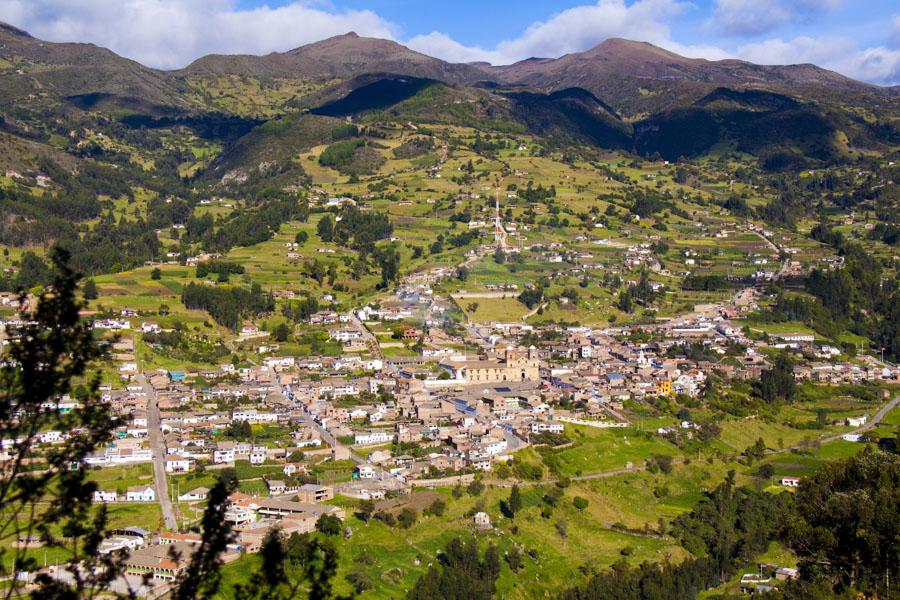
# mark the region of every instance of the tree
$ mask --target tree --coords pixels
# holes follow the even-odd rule
[[[274,328],[273,335],[274,339],[278,342],[285,342],[288,340],[290,333],[290,329],[285,323],[281,323]]]
[[[633,309],[632,293],[628,290],[623,290],[619,295],[617,306],[620,310],[627,313],[631,313]]]
[[[427,509],[428,513],[435,516],[442,516],[445,512],[447,504],[442,498],[436,498]]]
[[[236,440],[247,440],[252,437],[252,427],[248,421],[242,420],[232,420],[225,432],[226,436]]]
[[[339,535],[342,530],[342,523],[341,519],[333,515],[326,514],[320,516],[316,523],[316,530],[326,535]]]
[[[397,279],[399,275],[400,257],[399,253],[394,245],[391,245],[383,248],[379,248],[375,255],[381,269],[381,287],[386,288]]]
[[[414,509],[409,507],[404,507],[397,517],[397,522],[401,528],[406,529],[410,528],[416,523],[418,515]]]
[[[98,289],[96,284],[93,279],[87,279],[84,283],[82,289],[82,294],[85,300],[94,300],[98,298]]]
[[[363,569],[356,569],[349,572],[346,577],[348,582],[352,585],[356,593],[359,594],[373,587],[373,582],[371,577]]]
[[[317,234],[323,242],[330,242],[333,240],[334,232],[334,219],[329,215],[324,215],[319,221],[317,225]]]
[[[502,566],[498,548],[492,543],[490,543],[485,551],[482,568],[486,579],[496,580],[499,576],[502,570]]]
[[[523,555],[520,549],[516,547],[508,551],[505,558],[509,567],[512,572],[516,573],[524,567]]]
[[[759,467],[755,475],[761,479],[768,480],[774,476],[775,472],[774,466],[770,463],[767,463]]]
[[[236,470],[232,467],[227,467],[218,471],[217,480],[228,488],[236,488],[239,481]]]
[[[796,381],[794,377],[794,363],[788,352],[782,352],[778,356],[773,367],[762,372],[758,385],[758,391],[760,395],[766,402],[773,403],[779,401],[789,402],[796,393]]]
[[[26,251],[22,256],[19,266],[19,272],[15,282],[15,288],[23,290],[27,290],[38,285],[45,285],[51,282],[53,275],[51,267],[40,257],[30,251]],[[68,264],[68,254],[67,259]]]
[[[236,584],[234,596],[238,600],[290,600],[304,596],[310,600],[326,600],[332,598],[332,582],[338,566],[338,554],[331,540],[317,536],[293,533],[287,540],[282,541],[282,537],[277,530],[271,530],[265,538],[260,551],[261,563],[260,567],[250,574],[246,584]]]
[[[539,287],[526,288],[518,297],[518,300],[524,304],[530,309],[532,309],[542,302],[544,294],[543,288]]]
[[[515,485],[512,489],[508,500],[506,503],[506,513],[509,518],[514,518],[521,509],[522,507],[522,501],[519,486]]]
[[[440,562],[431,566],[418,580],[407,595],[407,600],[489,600],[494,594],[495,584],[501,569],[499,553],[493,544],[489,545],[482,558],[479,552],[477,540],[471,538],[465,542],[458,538],[454,538],[448,543],[440,557]]]
[[[301,231],[296,234],[295,239],[295,243],[299,245],[303,245],[307,242],[309,238],[309,234],[305,231]]]
[[[368,523],[372,516],[375,511],[375,504],[373,500],[369,499],[364,499],[359,503],[358,508],[357,515],[364,521]]]
[[[203,535],[199,546],[192,556],[185,570],[177,580],[172,596],[173,600],[190,600],[196,598],[212,598],[217,596],[221,580],[220,570],[222,563],[222,556],[232,538],[232,531],[229,524],[225,519],[229,494],[238,487],[235,480],[226,479],[220,475],[220,479],[210,490],[205,511],[202,520]]]
[[[151,280],[158,281],[161,279],[161,269],[157,267],[151,270]]]
[[[670,474],[673,468],[673,457],[669,455],[657,454],[651,457],[648,461],[651,467],[659,470],[664,474]]]
[[[871,597],[891,597],[896,593],[900,567],[897,561],[897,541],[900,537],[900,460],[897,455],[867,449],[848,460],[825,464],[815,475],[802,481],[796,495],[796,509],[799,517],[792,521],[788,536],[789,544],[800,559],[801,579],[810,582],[823,579],[837,592],[853,588]]]
[[[761,459],[765,454],[767,448],[765,443],[762,438],[758,438],[754,444],[746,449],[744,453],[750,461],[757,460]]]
[[[588,500],[584,498],[576,495],[573,499],[573,505],[579,510],[583,510],[587,508],[589,504]]]
[[[0,439],[18,441],[5,449],[11,458],[0,473],[0,539],[40,538],[46,548],[64,548],[70,557],[63,566],[72,579],[68,582],[41,573],[28,593],[33,598],[75,599],[107,596],[110,583],[124,573],[125,557],[122,553],[100,554],[99,545],[109,534],[106,506],[92,507],[93,493],[97,488],[82,461],[96,448],[109,443],[118,422],[98,393],[99,378],[90,374],[93,364],[106,355],[94,338],[90,322],[79,319],[80,304],[76,299],[78,278],[68,265],[69,254],[57,248],[51,256],[55,272],[47,290],[40,295],[32,311],[21,297],[22,326],[7,329],[10,341],[0,365],[0,382],[5,388],[0,396]],[[233,536],[225,517],[229,496],[236,488],[237,478],[233,469],[224,469],[211,489],[201,524],[203,537],[170,590],[174,600],[219,597],[221,558]],[[309,597],[323,600],[331,595],[331,582],[337,566],[337,552],[323,542],[313,541],[297,559]],[[299,583],[287,594],[265,593],[264,588],[274,589],[288,579],[279,565],[283,562],[277,531],[269,536],[262,553],[265,568],[251,574],[250,595],[237,594],[237,598],[293,598],[300,588]],[[4,545],[0,550],[0,560],[20,571],[35,571],[38,563],[22,548]],[[37,434],[50,429],[71,432],[62,442],[39,448]],[[54,409],[54,403],[66,393],[78,397],[78,408],[65,412]],[[2,593],[7,598],[21,596],[23,583],[12,577]],[[87,378],[88,383],[75,389],[72,382]],[[42,460],[41,469],[34,469],[35,460]]]
[[[76,298],[78,278],[69,266],[69,254],[58,249],[52,253],[53,272],[49,287],[38,298],[35,309],[30,310],[24,296],[19,299],[23,325],[8,327],[7,337],[10,341],[0,368],[0,439],[18,441],[5,449],[9,455],[0,474],[0,539],[18,539],[37,535],[47,548],[66,548],[72,552],[71,563],[83,562],[87,569],[73,573],[79,588],[88,589],[120,571],[110,557],[101,557],[97,551],[107,523],[105,508],[91,510],[92,496],[97,487],[88,477],[87,469],[81,468],[84,458],[98,446],[108,442],[118,422],[98,393],[99,379],[89,374],[90,367],[105,354],[95,342],[90,323],[79,318],[80,303]],[[0,551],[2,564],[15,564],[17,570],[36,570],[37,564],[24,547],[4,545]],[[80,395],[80,407],[68,412],[45,408],[73,390],[73,380],[88,376],[88,383]],[[51,429],[76,433],[49,448],[37,450],[39,432]],[[21,590],[21,584],[13,577],[6,589],[7,598]],[[43,468],[35,470],[30,463],[37,457],[43,458]],[[40,586],[49,589],[59,585],[43,579]]]

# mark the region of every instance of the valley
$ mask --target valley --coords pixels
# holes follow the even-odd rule
[[[586,52],[498,67],[443,62],[391,42],[348,34],[266,56],[209,55],[176,72],[151,69],[91,45],[46,43],[4,24],[0,28],[0,309],[6,345],[27,344],[29,323],[51,322],[39,308],[54,298],[69,267],[80,275],[72,327],[104,351],[46,399],[55,416],[24,437],[17,420],[30,411],[9,411],[2,460],[20,477],[63,470],[55,451],[80,434],[75,416],[95,402],[109,413],[96,443],[68,468],[85,474],[85,517],[99,505],[107,509],[96,553],[122,560],[111,580],[156,597],[177,592],[216,525],[227,524],[215,597],[241,598],[279,552],[287,583],[306,590],[321,559],[334,593],[367,598],[438,598],[452,585],[476,598],[600,598],[625,582],[674,590],[681,581],[699,598],[865,593],[887,598],[896,592],[896,563],[849,534],[828,546],[819,528],[816,553],[859,543],[854,581],[816,565],[807,527],[836,528],[845,513],[813,514],[802,501],[845,493],[878,494],[868,523],[888,540],[897,503],[900,355],[900,279],[898,275],[900,145],[898,93],[808,65],[777,67],[684,58],[645,43],[611,39]],[[37,586],[36,574],[67,582],[86,543],[50,502],[50,484],[31,501],[54,520],[42,535],[13,518],[0,535],[3,586]]]

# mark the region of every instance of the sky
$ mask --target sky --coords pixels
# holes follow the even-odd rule
[[[155,68],[178,69],[205,54],[264,53],[285,50],[353,30],[361,35],[393,39],[415,50],[453,62],[484,61],[502,65],[535,56],[552,57],[588,49],[612,36],[646,41],[689,57],[710,59],[739,58],[762,64],[814,63],[859,80],[884,85],[900,85],[900,2],[885,0],[569,0],[388,0],[376,1],[350,0],[0,0],[0,19],[30,32],[38,38],[58,42],[91,42]]]

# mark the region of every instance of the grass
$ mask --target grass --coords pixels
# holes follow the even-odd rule
[[[741,451],[752,445],[758,439],[762,438],[768,448],[776,449],[798,445],[806,440],[812,442],[819,438],[838,433],[849,428],[838,426],[831,426],[821,430],[803,429],[797,429],[780,422],[771,422],[753,418],[727,420],[721,423],[722,429],[720,439],[727,444]],[[810,415],[809,420],[813,420],[815,415]]]
[[[152,483],[152,467],[149,463],[132,465],[102,468],[90,470],[89,480],[97,482],[99,489],[116,489],[124,493],[127,487],[148,483]]]
[[[457,500],[442,490],[449,505],[443,517],[419,517],[417,524],[407,530],[389,528],[375,519],[367,524],[350,515],[345,523],[353,532],[349,539],[334,538],[340,554],[339,580],[352,569],[363,568],[375,582],[375,589],[362,593],[361,598],[401,598],[451,538],[474,535],[470,513],[477,508],[487,511],[497,526],[494,531],[478,534],[482,547],[494,542],[502,554],[516,545],[537,551],[538,561],[526,558],[524,570],[515,575],[505,567],[497,584],[497,596],[505,598],[531,598],[548,591],[560,591],[582,578],[580,566],[605,567],[620,557],[622,548],[630,547],[633,552],[629,560],[634,561],[683,557],[683,551],[671,542],[598,528],[589,513],[578,511],[572,504],[573,490],[568,492],[549,520],[540,516],[544,489],[532,488],[523,491],[523,508],[513,522],[500,516],[499,502],[509,494],[507,489],[489,488],[479,497],[464,496]],[[251,568],[258,564],[258,557],[246,557],[224,568],[225,590],[245,580]],[[356,558],[365,552],[371,557],[372,564],[356,566]],[[566,522],[567,534],[564,539],[557,531],[557,522]],[[335,591],[350,591],[342,580]]]
[[[514,293],[510,293],[510,298],[461,298],[455,299],[469,321],[479,323],[517,321],[528,312],[528,308],[516,299]]]
[[[560,477],[569,477],[584,474],[622,469],[630,462],[635,466],[643,465],[644,460],[655,454],[675,455],[680,451],[673,445],[647,432],[636,431],[632,428],[614,429],[600,429],[566,424],[566,435],[576,443],[572,446],[558,451],[548,450],[541,455],[550,468],[551,472]]]

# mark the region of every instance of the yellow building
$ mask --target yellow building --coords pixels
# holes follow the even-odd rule
[[[466,361],[451,361],[440,364],[441,366],[451,372],[455,378],[463,380],[467,383],[495,383],[506,382],[539,381],[539,361],[536,349],[533,346],[526,351],[520,351],[510,348],[506,348],[503,359]]]

